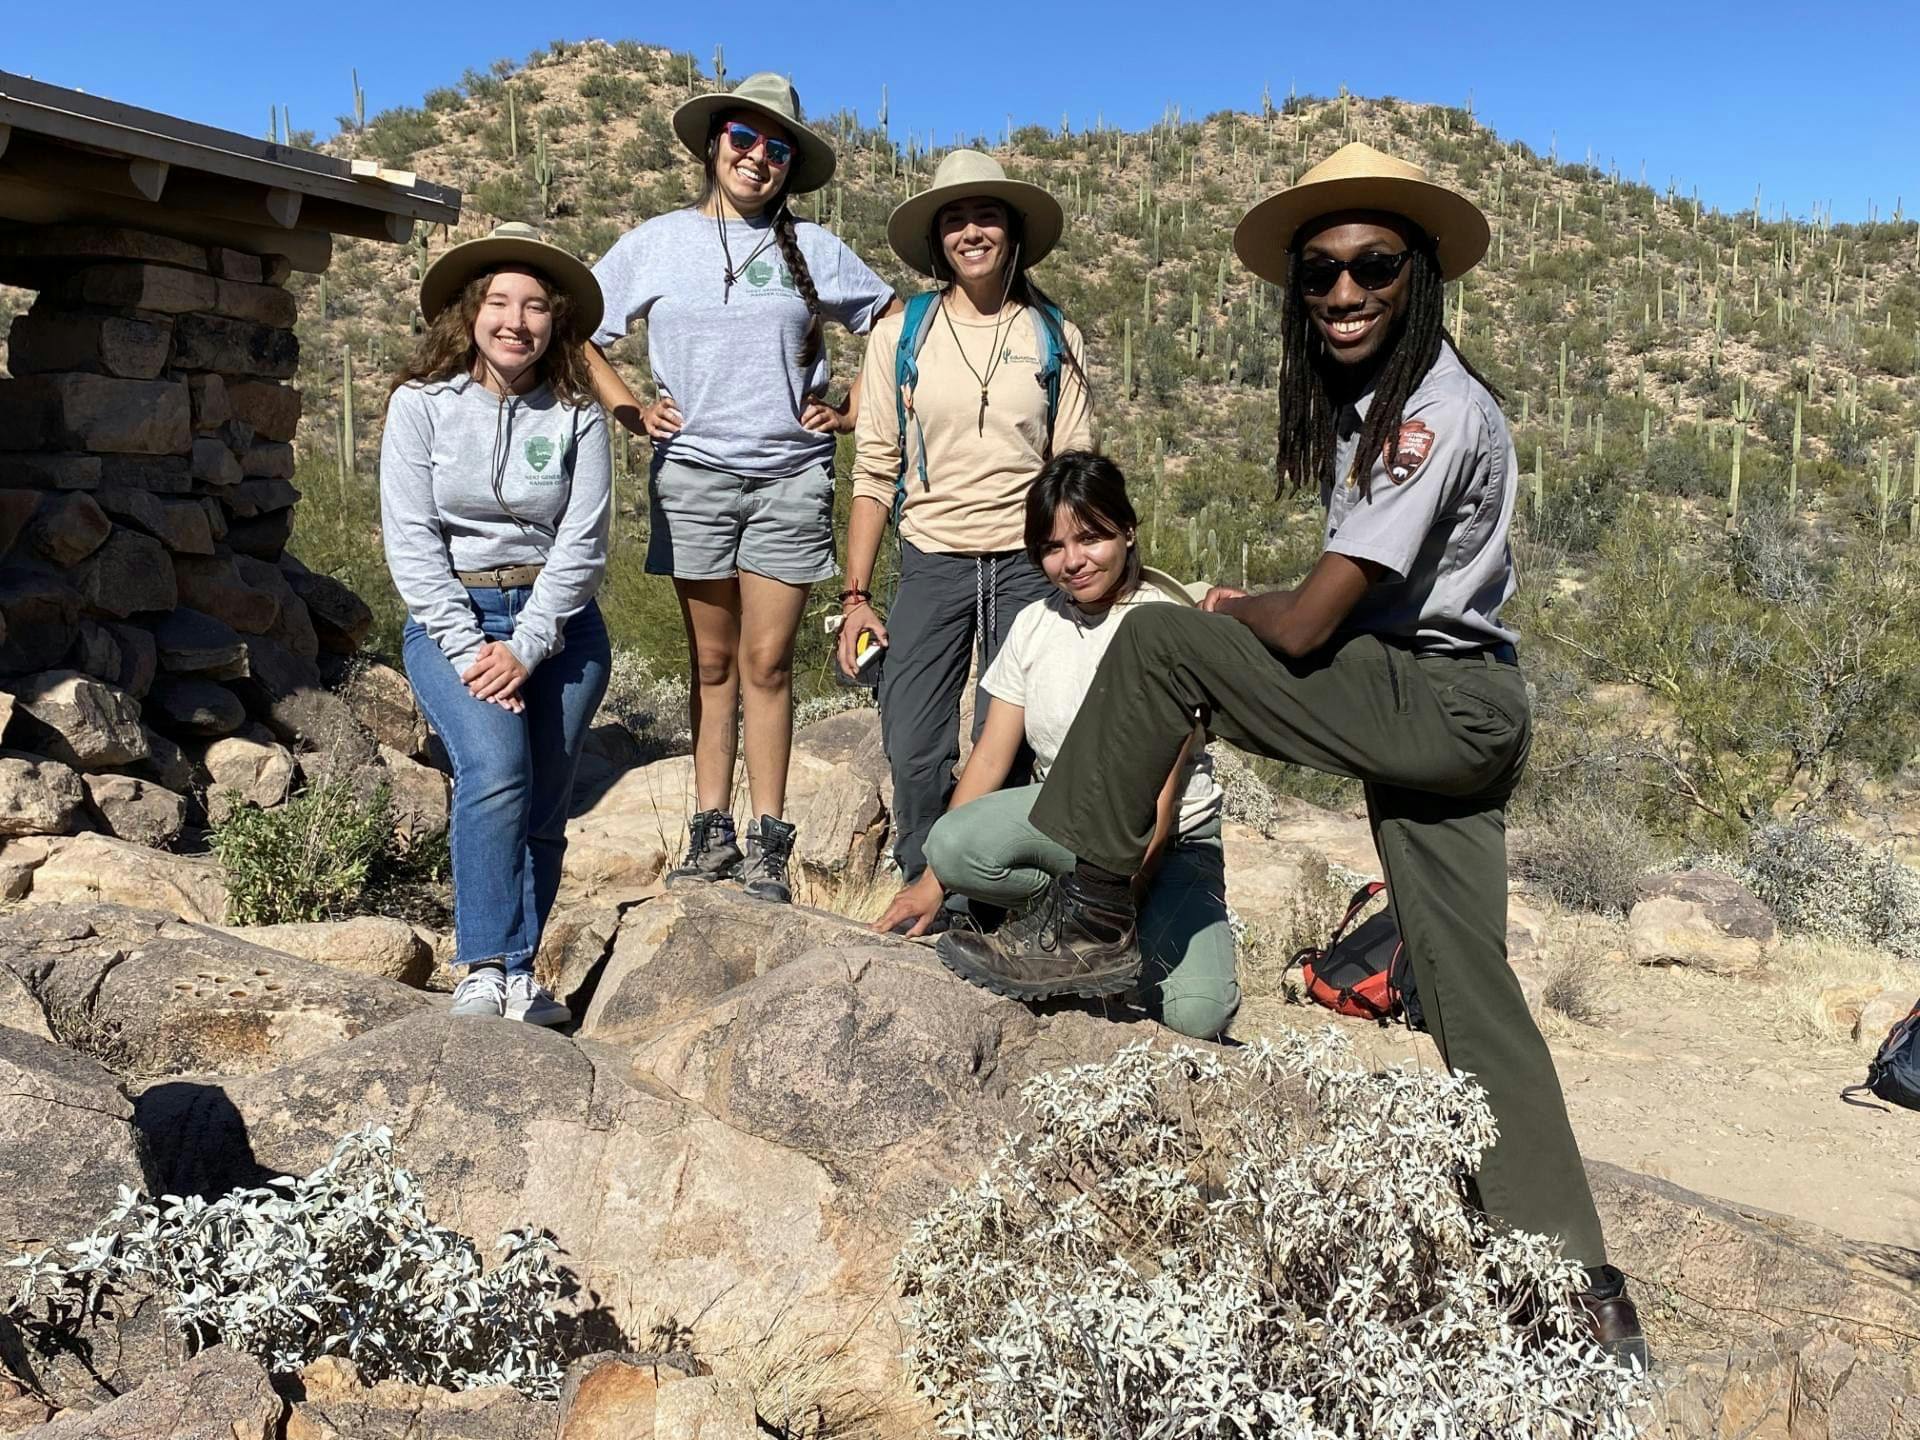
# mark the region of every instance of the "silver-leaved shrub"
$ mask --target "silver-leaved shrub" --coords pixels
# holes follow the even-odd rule
[[[118,1205],[100,1229],[63,1247],[9,1261],[20,1280],[8,1313],[44,1334],[78,1326],[116,1297],[156,1293],[193,1350],[219,1342],[247,1351],[274,1372],[292,1372],[324,1354],[349,1357],[367,1382],[388,1379],[460,1389],[505,1383],[541,1399],[556,1395],[561,1375],[552,1309],[564,1283],[555,1263],[556,1245],[544,1232],[515,1231],[500,1238],[500,1261],[485,1271],[473,1240],[429,1220],[424,1192],[412,1173],[395,1165],[391,1131],[369,1126],[343,1137],[326,1163],[304,1178],[281,1177],[259,1188],[233,1190],[215,1201],[167,1195],[154,1202],[122,1188]]]
[[[1642,1379],[1612,1366],[1583,1336],[1572,1305],[1584,1273],[1540,1236],[1499,1230],[1465,1201],[1461,1181],[1496,1134],[1483,1092],[1466,1079],[1407,1067],[1371,1074],[1357,1067],[1337,1032],[1264,1041],[1231,1053],[1133,1045],[1110,1060],[1033,1079],[1020,1092],[1031,1130],[1003,1145],[985,1172],[919,1222],[895,1267],[909,1310],[908,1366],[946,1434],[976,1440],[1140,1440],[1188,1436],[1307,1440],[1453,1440],[1558,1436],[1629,1440],[1647,1401]]]

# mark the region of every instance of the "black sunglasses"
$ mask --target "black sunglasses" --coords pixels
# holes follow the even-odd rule
[[[1343,273],[1349,274],[1362,289],[1372,292],[1386,288],[1394,282],[1413,255],[1413,251],[1406,250],[1393,254],[1368,252],[1346,262],[1323,256],[1301,257],[1295,263],[1303,294],[1317,298],[1327,295],[1334,287]]]
[[[766,136],[745,123],[735,121],[726,125],[725,133],[732,148],[741,155],[749,153],[764,140],[766,160],[773,166],[783,167],[789,164],[793,155],[793,147],[789,142]]]

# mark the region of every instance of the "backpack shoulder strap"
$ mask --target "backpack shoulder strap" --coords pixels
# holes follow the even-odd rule
[[[914,448],[909,438],[908,425],[911,418],[915,429],[920,429],[918,418],[911,413],[910,400],[919,380],[917,358],[930,331],[940,297],[938,289],[915,294],[906,301],[900,338],[896,350],[895,398],[901,453],[891,517],[897,527],[906,500],[909,454]],[[919,478],[924,490],[931,490],[925,455],[924,433],[921,429],[917,458]]]
[[[1051,458],[1051,437],[1059,406],[1062,362],[1061,347],[1064,341],[1064,315],[1057,306],[1047,304],[1033,308],[1032,323],[1041,364],[1038,377],[1046,395],[1049,454]]]

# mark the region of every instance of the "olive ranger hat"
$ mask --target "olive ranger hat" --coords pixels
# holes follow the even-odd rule
[[[785,77],[772,72],[759,72],[744,79],[734,90],[702,94],[686,100],[673,112],[672,127],[683,144],[697,159],[705,160],[714,117],[735,111],[746,111],[777,123],[789,134],[794,148],[786,194],[800,194],[818,190],[830,181],[837,165],[835,152],[825,138],[804,124],[797,90]]]
[[[572,302],[574,339],[583,342],[598,329],[605,308],[601,289],[591,270],[568,252],[543,240],[535,226],[522,222],[508,222],[497,225],[487,237],[457,244],[434,261],[421,280],[419,299],[422,315],[431,322],[474,277],[508,265],[524,266],[539,273]]]
[[[1256,275],[1277,285],[1287,284],[1291,248],[1300,228],[1317,218],[1342,211],[1368,210],[1392,213],[1410,219],[1434,240],[1441,276],[1450,281],[1472,269],[1486,253],[1491,235],[1485,214],[1465,195],[1431,181],[1423,169],[1355,141],[1307,171],[1295,185],[1255,205],[1240,222],[1234,234],[1234,249],[1244,265]]]
[[[1026,265],[1035,264],[1056,246],[1064,228],[1064,212],[1058,201],[1041,186],[1008,178],[999,162],[985,152],[964,149],[951,152],[940,161],[928,188],[899,205],[888,220],[887,235],[891,249],[912,269],[929,276],[935,275],[933,225],[940,208],[959,199],[975,197],[998,199],[1021,217],[1024,237],[1020,259]]]

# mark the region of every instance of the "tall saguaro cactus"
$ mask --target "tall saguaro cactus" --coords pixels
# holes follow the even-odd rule
[[[340,431],[340,458],[339,481],[341,499],[346,499],[348,487],[354,476],[356,443],[353,388],[353,369],[351,347],[342,347],[342,393]]]
[[[1732,459],[1729,492],[1729,518],[1737,518],[1746,426],[1754,416],[1755,408],[1747,393],[1745,383],[1742,379],[1732,413],[1734,421]]]
[[[357,68],[350,70],[352,80],[353,108],[356,133],[365,134],[365,97],[364,92],[357,79]]]

